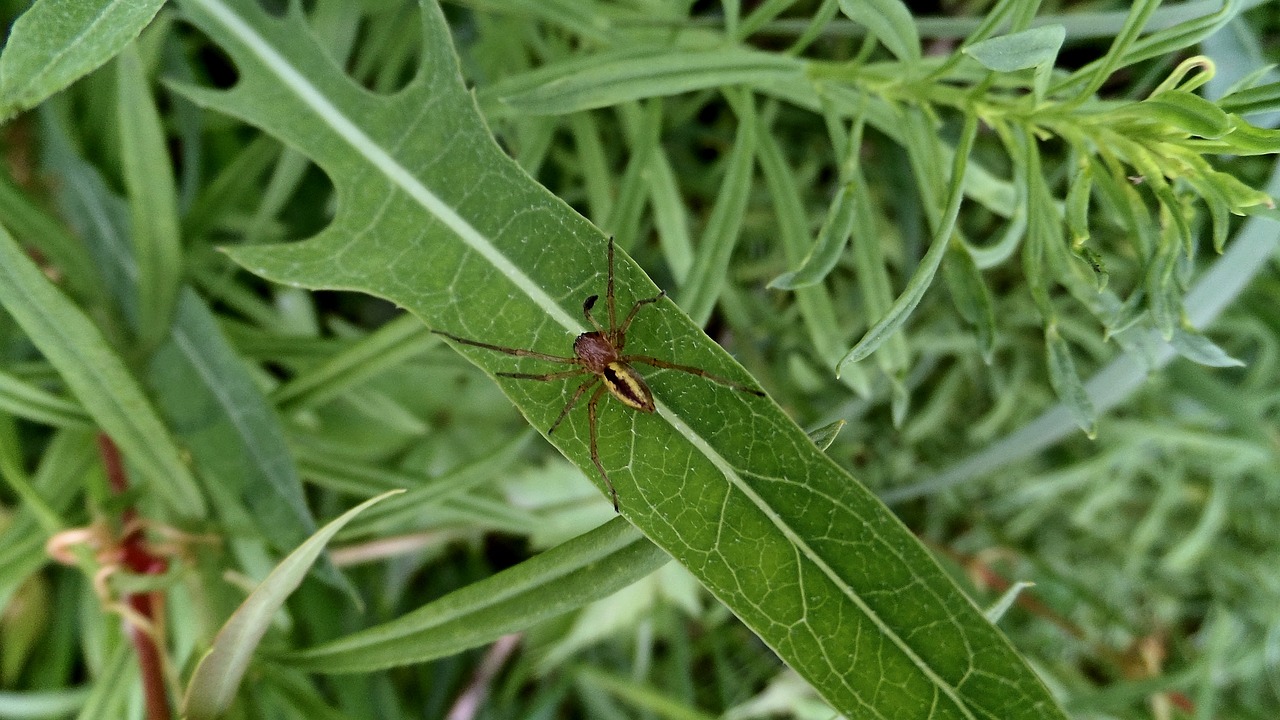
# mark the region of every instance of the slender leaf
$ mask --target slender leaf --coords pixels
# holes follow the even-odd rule
[[[141,32],[163,5],[164,0],[38,0],[14,23],[0,60],[0,120],[34,106],[109,60]]]
[[[694,52],[673,52],[665,47],[650,53],[578,58],[560,65],[549,65],[519,79],[526,87],[506,92],[501,88],[491,89],[510,110],[534,114],[564,114],[619,104],[627,101],[671,95],[697,90],[765,81],[802,82],[804,63],[798,59],[739,48],[733,48]]]
[[[1046,25],[1002,36],[987,39],[964,48],[963,52],[971,56],[988,69],[998,72],[1011,72],[1046,65],[1051,65],[1055,60],[1065,38],[1065,28],[1060,25]]]
[[[1273,82],[1232,93],[1220,99],[1217,104],[1224,112],[1242,115],[1271,112],[1280,110],[1280,82]]]
[[[867,27],[876,38],[900,60],[907,62],[920,61],[922,54],[920,40],[913,17],[905,4],[900,0],[839,0],[840,8],[844,14],[854,21]]]
[[[670,557],[636,532],[625,520],[616,519],[509,569],[440,598],[393,621],[287,656],[290,666],[328,673],[362,672],[445,657],[491,642],[503,635],[522,630],[609,595],[639,580],[668,562]]]
[[[206,512],[205,502],[168,429],[163,425],[138,383],[92,322],[72,303],[54,287],[5,231],[0,227],[0,301],[59,373],[89,413],[120,447],[129,460],[137,465],[153,488],[169,502],[171,512],[184,517],[200,517]]]
[[[1046,352],[1051,384],[1059,398],[1077,425],[1090,437],[1095,436],[1097,412],[1076,370],[1069,346],[1057,330],[1056,326],[1050,325],[1046,330]]]
[[[740,115],[738,128],[717,199],[698,245],[688,280],[679,293],[679,304],[697,324],[702,325],[709,319],[724,282],[733,250],[739,238],[747,201],[751,187],[757,140],[754,103],[749,97],[739,103]]]
[[[137,330],[144,348],[151,349],[168,333],[182,279],[182,251],[180,246],[176,191],[164,133],[136,48],[128,47],[117,62],[118,112],[121,135],[122,170],[129,197],[132,224],[131,233],[139,281],[136,287],[139,310]]]
[[[848,184],[833,200],[826,219],[811,250],[797,270],[780,275],[769,283],[770,288],[792,290],[817,284],[834,268],[847,244],[855,224],[855,188]]]
[[[976,137],[977,125],[977,115],[967,115],[952,165],[947,202],[941,221],[935,232],[929,248],[905,289],[888,313],[876,323],[840,361],[838,371],[865,358],[873,352],[889,337],[901,329],[928,289],[949,245],[963,198],[963,181],[967,160]]]
[[[811,245],[807,216],[804,210],[799,183],[782,152],[780,145],[772,136],[767,126],[761,123],[756,130],[758,154],[762,171],[772,198],[778,223],[781,244],[789,262],[797,264]],[[831,363],[837,359],[842,349],[834,305],[826,288],[819,285],[798,289],[795,294],[798,307],[815,349],[824,362]]]
[[[1196,363],[1210,367],[1232,367],[1245,366],[1243,362],[1231,356],[1224,350],[1201,333],[1184,328],[1178,328],[1174,332],[1170,342],[1173,348],[1182,356]]]
[[[393,490],[365,501],[324,526],[281,562],[257,587],[221,628],[211,647],[198,663],[188,685],[183,702],[183,713],[193,720],[218,717],[230,706],[261,640],[269,628],[275,615],[301,583],[332,537],[361,512],[384,499],[402,491]]]
[[[89,417],[80,405],[52,394],[13,375],[0,371],[0,409],[15,415],[56,427],[89,429],[93,427]]]

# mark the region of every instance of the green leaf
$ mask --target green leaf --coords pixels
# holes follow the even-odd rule
[[[1047,363],[1052,387],[1077,425],[1091,438],[1095,437],[1097,412],[1087,393],[1076,369],[1069,345],[1062,337],[1054,325],[1050,325],[1046,330],[1046,341]]]
[[[825,221],[812,248],[798,269],[779,276],[769,283],[770,288],[792,290],[819,284],[835,266],[847,244],[854,227],[855,190],[852,185],[847,185],[833,200]]]
[[[183,702],[183,713],[193,720],[218,717],[229,707],[258,646],[284,602],[301,583],[332,537],[363,510],[401,491],[393,490],[370,499],[349,510],[323,527],[288,556],[263,580],[220,629],[209,651],[200,659],[189,682]]]
[[[1183,327],[1175,330],[1169,342],[1180,355],[1198,364],[1210,367],[1232,367],[1245,366],[1243,362],[1231,356],[1224,350],[1205,336],[1197,331]]]
[[[210,309],[196,293],[185,286],[179,296],[176,315],[170,330],[148,364],[146,380],[159,409],[194,460],[205,483],[216,483],[227,493],[235,493],[273,547],[283,552],[303,541],[315,528],[315,521],[307,504],[297,469],[293,463],[280,419],[220,330]],[[321,577],[332,586],[346,588],[345,581],[327,561],[321,567]]]
[[[449,656],[490,642],[506,634],[521,631],[620,590],[661,567],[671,558],[641,536],[625,520],[616,519],[499,573],[442,597],[390,622],[287,656],[289,666],[326,673],[365,672]]]
[[[38,0],[14,23],[0,59],[0,120],[34,106],[105,63],[140,33],[163,5],[164,0]]]
[[[1222,98],[1217,103],[1219,108],[1226,112],[1241,115],[1272,112],[1280,109],[1280,82],[1273,82],[1267,84],[1250,88],[1233,93]]]
[[[168,332],[182,279],[182,251],[180,243],[176,193],[166,139],[136,48],[131,45],[122,52],[117,63],[118,117],[121,134],[121,164],[131,212],[131,235],[139,281],[136,287],[139,311],[137,332],[145,349],[152,349]]]
[[[617,487],[624,517],[684,566],[838,708],[852,716],[872,708],[882,715],[934,712],[935,717],[1062,718],[1044,686],[910,533],[874,497],[822,454],[777,405],[691,375],[667,370],[648,373],[657,412],[637,413],[606,397],[599,409],[599,458]],[[435,328],[490,343],[564,355],[587,326],[580,318],[584,295],[605,294],[607,241],[599,231],[536,183],[495,144],[460,77],[443,16],[433,4],[424,9],[423,67],[411,84],[390,97],[371,94],[343,75],[313,38],[296,8],[272,18],[251,1],[183,0],[183,11],[235,62],[240,82],[229,92],[184,87],[190,98],[261,126],[307,154],[333,180],[336,216],[321,234],[300,243],[232,248],[231,257],[264,277],[299,286],[360,290],[397,302]],[[645,306],[627,335],[627,351],[650,354],[744,382],[746,373],[670,301]],[[498,384],[536,428],[545,433],[572,395],[574,384],[501,379]],[[603,488],[590,454],[588,413],[579,408],[548,439]],[[658,290],[629,258],[618,252],[615,285],[621,313]],[[465,346],[462,354],[488,372],[543,372],[564,367]]]
[[[1060,25],[1047,25],[987,39],[964,48],[963,52],[971,56],[989,70],[1006,73],[1040,66],[1053,64],[1065,38],[1065,28]]]
[[[137,382],[92,322],[53,286],[4,229],[0,227],[0,302],[59,373],[90,415],[114,441],[160,495],[164,496],[174,514],[185,517],[201,517],[206,511],[205,502],[170,433],[158,417]]]
[[[990,364],[994,353],[996,337],[996,324],[993,304],[988,289],[971,255],[960,244],[953,244],[943,265],[944,275],[959,312],[977,331],[979,348],[985,361]]]
[[[201,472],[201,481],[212,483],[253,509],[252,517],[274,548],[284,551],[297,545],[316,530],[278,417],[240,357],[230,347],[204,301],[192,289],[183,287],[178,297],[176,312],[161,343],[147,360],[144,381],[165,421]],[[136,305],[135,280],[141,273],[131,253],[129,217],[118,210],[121,203],[90,164],[74,154],[66,137],[49,128],[49,160],[65,184],[67,214],[91,250],[110,295],[127,311]],[[327,560],[321,567],[321,577],[334,586],[344,587],[342,579]]]
[[[919,34],[910,11],[901,0],[839,0],[840,9],[849,18],[867,27],[874,36],[891,52],[900,60],[907,62],[918,62],[922,56]]]
[[[1126,115],[1135,115],[1145,120],[1169,127],[1194,136],[1209,139],[1219,138],[1231,131],[1231,123],[1227,114],[1217,105],[1194,94],[1179,90],[1169,90],[1142,102],[1128,105],[1122,113]]]
[[[56,427],[91,429],[93,424],[80,405],[52,394],[13,375],[0,371],[0,409],[12,414]]]
[[[845,367],[858,362],[872,353],[887,339],[901,329],[930,286],[949,245],[963,198],[963,180],[966,166],[977,132],[977,115],[970,114],[965,116],[965,124],[953,159],[946,206],[939,224],[934,232],[930,247],[902,294],[897,299],[888,313],[876,323],[840,361],[836,371],[842,372]]]
[[[808,221],[800,189],[800,183],[783,154],[781,146],[773,137],[768,126],[757,117],[757,154],[777,218],[780,243],[789,262],[798,263],[811,244]],[[842,348],[836,313],[830,295],[825,287],[819,285],[798,289],[795,293],[795,298],[806,328],[816,351],[825,363],[833,363],[840,356]]]
[[[485,96],[495,98],[511,111],[533,114],[559,115],[619,104],[628,101],[672,95],[697,90],[765,81],[782,82],[803,82],[804,61],[795,58],[740,48],[678,52],[663,47],[643,52],[607,53],[554,63],[489,89]]]
[[[39,207],[4,173],[0,172],[0,222],[8,227],[20,243],[40,249],[65,278],[68,293],[88,306],[102,305],[104,298],[100,279],[81,239],[71,233],[44,209]]]
[[[847,424],[846,420],[841,419],[821,427],[809,432],[810,438],[819,449],[826,451],[831,445],[839,434]]]
[[[697,324],[704,325],[710,317],[724,283],[734,247],[741,236],[740,232],[751,187],[757,140],[754,103],[749,97],[744,97],[737,106],[740,117],[733,147],[726,162],[726,169],[717,198],[697,247],[688,280],[682,287],[678,296],[679,304]]]

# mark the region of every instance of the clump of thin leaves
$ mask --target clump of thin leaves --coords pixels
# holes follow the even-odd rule
[[[861,717],[1271,717],[1277,704],[1277,429],[1280,422],[1280,318],[1273,258],[1280,108],[1273,18],[1256,1],[1053,4],[1001,0],[926,18],[899,0],[668,2],[376,2],[254,3],[247,0],[119,3],[40,0],[27,10],[4,8],[10,39],[0,58],[5,164],[0,195],[0,717],[388,717]],[[717,374],[754,377],[778,404],[752,406],[658,372],[650,378],[664,406],[652,422],[604,401],[600,448],[619,485],[624,517],[615,517],[589,458],[585,412],[540,440],[573,389],[485,376],[546,369],[449,349],[423,325],[565,355],[585,296],[602,293],[604,236],[620,247],[620,297],[670,296],[637,317],[634,343],[696,359]]]

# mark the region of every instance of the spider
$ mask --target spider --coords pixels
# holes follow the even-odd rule
[[[633,369],[632,364],[637,363],[689,373],[752,395],[765,397],[763,392],[695,367],[677,364],[645,355],[624,354],[627,331],[641,308],[659,301],[666,296],[665,290],[653,297],[637,300],[620,325],[617,321],[614,288],[614,239],[610,237],[608,247],[608,264],[606,298],[609,326],[606,330],[594,317],[591,312],[599,296],[591,295],[583,302],[583,314],[594,330],[578,335],[573,344],[574,357],[557,356],[531,350],[500,346],[468,339],[438,330],[431,331],[457,342],[520,357],[530,357],[552,362],[577,366],[570,370],[540,374],[530,373],[500,372],[497,376],[538,381],[554,381],[585,375],[591,376],[578,386],[549,429],[548,434],[553,433],[588,390],[596,388],[587,403],[589,426],[590,453],[593,462],[609,489],[615,513],[620,511],[617,492],[600,459],[597,444],[597,406],[606,391],[627,406],[644,413],[654,413],[655,405],[651,391],[644,379]]]

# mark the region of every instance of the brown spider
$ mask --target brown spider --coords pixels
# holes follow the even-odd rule
[[[552,434],[586,392],[602,382],[588,400],[590,451],[593,462],[608,486],[615,511],[620,511],[617,492],[600,460],[597,445],[597,405],[606,390],[627,406],[644,413],[653,413],[655,409],[652,393],[643,378],[630,366],[634,362],[664,369],[678,370],[705,378],[740,391],[763,397],[763,392],[712,374],[699,368],[671,363],[651,356],[623,354],[628,329],[641,307],[654,303],[665,297],[665,290],[656,296],[636,301],[621,324],[617,324],[614,290],[614,240],[610,237],[608,248],[608,265],[606,299],[609,321],[607,331],[593,316],[591,311],[599,295],[588,296],[583,305],[584,316],[595,330],[581,334],[574,340],[574,357],[555,356],[530,350],[499,346],[468,339],[438,330],[431,331],[457,342],[520,357],[530,357],[558,363],[576,365],[576,369],[542,374],[500,372],[498,376],[539,381],[554,381],[588,374],[592,376],[579,385],[548,431]]]

